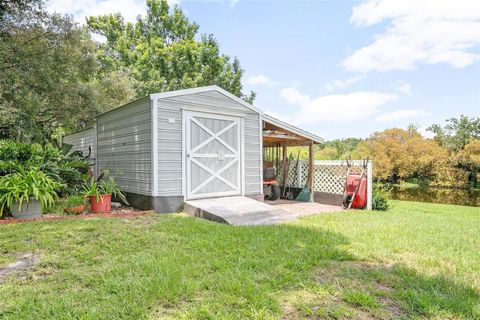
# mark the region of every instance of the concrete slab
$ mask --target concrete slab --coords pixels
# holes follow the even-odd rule
[[[236,196],[234,197],[227,197],[185,201],[184,211],[193,216],[228,224],[235,225],[261,225],[274,224],[296,220],[295,215],[285,210],[246,197]]]
[[[284,210],[290,212],[298,217],[320,214],[323,213],[340,212],[344,210],[341,206],[330,205],[313,202],[301,202],[295,201],[281,200],[278,203],[274,202],[267,202],[276,208]]]
[[[318,204],[319,203],[308,203],[291,201],[289,202],[279,202],[279,204],[272,205],[268,203],[261,202],[245,197],[238,196],[234,197],[225,197],[186,201],[184,208],[185,212],[193,216],[228,224],[235,225],[262,225],[275,224],[292,221],[298,218],[298,217],[326,212],[333,212],[342,211],[341,207]]]

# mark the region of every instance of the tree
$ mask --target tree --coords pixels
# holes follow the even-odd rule
[[[443,126],[439,124],[435,124],[426,129],[434,133],[435,137],[434,139],[441,145],[449,149],[449,150],[457,152],[461,150],[473,139],[480,139],[480,118],[467,117],[461,114],[460,118],[451,118],[446,120],[447,124]]]
[[[253,101],[255,94],[251,93],[247,96],[242,93],[241,77],[243,73],[238,58],[231,61],[228,56],[220,53],[218,43],[212,35],[203,35],[198,42],[195,38],[199,27],[196,23],[192,23],[176,5],[171,13],[166,0],[147,0],[147,15],[143,17],[138,17],[136,23],[126,23],[120,13],[88,18],[87,23],[92,32],[105,37],[105,42],[99,44],[99,57],[103,71],[107,72],[121,69],[128,70],[132,76],[134,86],[137,96],[144,96],[153,92],[158,92],[216,84],[249,102]]]
[[[361,140],[357,138],[346,138],[344,139],[338,139],[327,142],[320,146],[320,150],[315,153],[315,158],[322,159],[346,159],[350,156],[352,152]],[[335,150],[335,152],[332,151]]]
[[[338,149],[332,146],[326,146],[320,149],[319,149],[314,152],[314,159],[317,160],[328,160],[343,159],[338,157],[339,151],[338,153]]]
[[[70,18],[47,13],[39,6],[11,7],[4,17],[0,46],[0,123],[0,136],[27,142],[35,141],[42,142],[49,140],[56,130],[63,127],[65,131],[78,130],[92,125],[95,115],[105,109],[104,98],[99,96],[104,92],[112,90],[119,94],[114,98],[119,102],[125,100],[129,94],[128,85],[116,78],[115,82],[104,80],[117,75],[105,74],[104,78],[97,78],[98,65],[96,58],[95,45],[86,29],[78,27]],[[119,72],[117,78],[123,76]]]
[[[480,175],[480,139],[476,139],[470,141],[463,150],[459,152],[457,159],[458,165],[469,173],[468,175],[469,183],[472,187],[478,187],[480,180],[479,173]]]
[[[8,19],[8,17],[15,14],[15,13],[20,11],[25,13],[30,12],[28,13],[33,13],[37,12],[41,8],[43,4],[43,0],[2,0],[0,3],[0,25],[3,25]]]
[[[397,182],[410,178],[418,178],[422,180],[433,180],[439,170],[443,167],[448,156],[447,152],[431,140],[425,139],[413,128],[406,130],[394,128],[372,134],[369,139],[359,143],[353,153],[353,158],[363,158],[368,157],[373,160],[375,178],[386,181]]]

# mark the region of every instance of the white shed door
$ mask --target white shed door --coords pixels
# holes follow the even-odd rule
[[[187,112],[185,116],[186,124],[186,194],[187,199],[193,199],[224,196],[241,195],[241,137],[240,118],[235,117],[194,112]]]

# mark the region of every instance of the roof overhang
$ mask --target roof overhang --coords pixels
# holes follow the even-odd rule
[[[302,146],[312,144],[320,144],[324,143],[324,139],[318,136],[301,129],[278,119],[266,114],[262,114],[263,126],[263,137],[264,145],[271,145],[280,143],[281,144],[293,146]]]

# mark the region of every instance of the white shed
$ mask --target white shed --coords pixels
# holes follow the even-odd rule
[[[92,142],[96,159],[95,170],[97,175],[105,169],[116,174],[116,181],[127,194],[127,198],[132,205],[141,209],[153,209],[158,212],[172,212],[181,209],[185,200],[240,195],[263,199],[263,130],[276,128],[292,134],[294,140],[303,145],[311,145],[323,142],[321,138],[266,115],[261,111],[230,93],[216,86],[204,87],[152,94],[98,116],[94,129],[87,130],[64,137],[64,141],[74,145],[74,149],[86,151],[86,144]],[[267,143],[273,143],[270,135]]]

